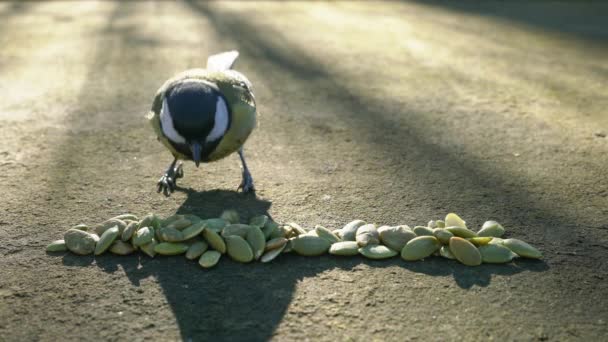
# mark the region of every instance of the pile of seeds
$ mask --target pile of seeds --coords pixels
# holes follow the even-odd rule
[[[332,230],[319,226],[309,231],[294,223],[280,225],[264,215],[253,217],[248,224],[242,224],[236,211],[226,209],[219,218],[202,219],[194,215],[175,215],[162,219],[154,214],[149,214],[141,219],[131,214],[120,215],[91,227],[81,224],[69,229],[64,235],[64,239],[55,241],[46,247],[48,252],[70,251],[80,255],[111,253],[125,255],[140,251],[151,257],[157,255],[184,255],[191,260],[198,259],[199,264],[205,268],[214,267],[224,253],[237,262],[247,263],[254,261],[269,262],[281,254],[292,252],[305,256],[316,256],[328,253],[340,256],[350,256],[360,254],[371,259],[381,259],[390,258],[400,254],[402,259],[409,261],[421,260],[435,255],[456,260],[468,266],[476,266],[482,263],[506,263],[517,257],[540,259],[542,255],[537,249],[522,241],[514,238],[502,239],[505,229],[495,221],[486,221],[478,232],[468,229],[464,220],[454,213],[448,214],[444,220],[431,221],[425,226],[410,227],[406,225],[377,227],[360,220],[352,221],[340,229]]]

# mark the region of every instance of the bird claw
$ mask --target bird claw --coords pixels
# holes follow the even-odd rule
[[[160,179],[157,183],[157,193],[163,192],[164,196],[168,196],[173,193],[176,187],[176,180],[183,177],[184,173],[183,172],[182,164],[180,163],[174,167],[170,167]]]
[[[241,189],[243,190],[243,193],[255,193],[255,189],[252,177],[250,173],[246,170],[244,170],[242,176],[242,181],[238,188],[237,187],[237,191]]]

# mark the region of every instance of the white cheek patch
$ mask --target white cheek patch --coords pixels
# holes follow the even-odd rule
[[[216,105],[216,110],[215,115],[214,126],[212,130],[207,137],[205,141],[210,142],[214,141],[222,137],[225,133],[228,127],[228,123],[229,117],[228,109],[226,104],[222,97],[218,97]]]
[[[163,100],[161,114],[160,112],[161,127],[164,134],[168,139],[176,143],[186,143],[186,139],[182,136],[175,130],[171,116],[170,116],[168,104],[166,99]]]

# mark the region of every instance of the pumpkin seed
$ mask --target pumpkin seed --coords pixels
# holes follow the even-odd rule
[[[143,227],[136,232],[132,239],[133,244],[138,247],[147,244],[151,242],[154,237],[154,232],[153,228],[147,227]]]
[[[295,236],[303,235],[307,233],[307,231],[295,222],[291,222],[286,225],[292,228],[292,234],[295,234]]]
[[[508,239],[504,239],[501,244],[522,257],[538,259],[542,258],[542,253],[537,249],[525,242],[521,240],[513,238]]]
[[[477,234],[482,237],[497,237],[499,238],[503,236],[505,232],[505,230],[502,225],[495,221],[486,221],[483,225],[481,229]]]
[[[439,241],[433,236],[419,236],[407,242],[401,251],[401,257],[407,261],[411,261],[423,259],[432,255],[435,251],[439,249],[441,245]]]
[[[268,216],[264,215],[257,215],[259,216],[252,217],[249,222],[249,225],[254,226],[258,226],[256,227],[262,228],[266,225],[269,220]]]
[[[230,224],[224,228],[221,234],[224,238],[228,236],[238,236],[242,238],[246,238],[247,234],[252,227],[252,226],[244,224]]]
[[[280,238],[275,238],[270,240],[266,242],[265,251],[269,251],[270,250],[279,248],[287,244],[287,239],[283,237],[278,237]]]
[[[84,224],[78,224],[78,225],[71,227],[71,229],[75,229],[84,231],[88,231],[89,229],[88,225]]]
[[[360,220],[354,220],[347,224],[342,228],[342,239],[345,241],[355,241],[356,239],[356,233],[359,227],[360,227],[366,224],[364,221]]]
[[[171,223],[164,228],[166,228],[177,229],[175,230],[181,231],[188,227],[190,227],[192,224],[193,223],[189,220],[185,218],[182,218]]]
[[[246,237],[246,241],[248,242],[251,247],[255,260],[259,259],[262,255],[265,249],[266,245],[266,240],[264,234],[260,228],[256,226],[249,226],[251,227],[247,233]]]
[[[164,228],[160,228],[160,236],[163,241],[170,242],[180,242],[184,240],[184,236],[182,232],[176,229],[168,227],[162,227]]]
[[[385,246],[381,245],[368,245],[359,249],[358,252],[362,255],[368,258],[373,259],[383,259],[390,258],[395,256],[399,253]]]
[[[342,240],[331,231],[323,226],[317,225],[315,228],[316,235],[327,240],[331,243],[333,243],[341,241]]]
[[[187,228],[186,228],[181,232],[183,235],[184,240],[192,239],[202,233],[202,232],[205,228],[206,223],[202,221],[198,221],[200,222],[195,223]]]
[[[433,230],[427,227],[423,226],[415,226],[413,230],[414,233],[418,236],[433,236]]]
[[[366,224],[361,226],[357,229],[356,236],[356,240],[360,247],[364,247],[368,245],[376,245],[380,243],[379,239],[379,235],[375,225],[373,224]]]
[[[285,248],[282,253],[289,253],[293,251],[293,245],[292,241],[296,238],[291,238],[293,239],[289,239],[285,245]]]
[[[489,245],[480,246],[478,249],[481,255],[482,261],[484,263],[505,263],[509,262],[518,255],[516,254],[506,247],[496,244],[487,244]]]
[[[117,226],[115,226],[109,229],[108,229],[101,235],[99,240],[96,245],[94,252],[95,255],[99,255],[106,251],[109,248],[119,235],[119,230]]]
[[[64,240],[56,240],[51,243],[46,247],[46,251],[49,252],[63,252],[68,250],[66,244]]]
[[[253,251],[249,245],[242,237],[235,235],[225,236],[227,254],[234,260],[238,262],[247,263],[252,261],[254,257]]]
[[[460,237],[464,238],[468,238],[477,237],[476,233],[466,228],[455,226],[449,226],[445,229],[454,235]]]
[[[64,239],[67,249],[76,254],[83,255],[87,255],[93,253],[95,249],[96,244],[99,239],[97,236],[77,229],[69,229],[64,235]]]
[[[221,253],[217,251],[213,250],[209,250],[202,254],[202,255],[199,260],[199,265],[203,267],[204,268],[210,268],[216,265],[221,257]]]
[[[467,238],[468,241],[472,243],[476,246],[481,246],[486,245],[494,238],[490,237],[474,237],[472,238]]]
[[[119,233],[122,234],[122,233],[126,227],[126,223],[123,221],[119,219],[109,219],[97,225],[93,228],[94,232],[99,236],[100,236],[107,230],[115,226],[119,227]]]
[[[117,219],[125,221],[125,220],[138,221],[139,221],[138,217],[135,215],[126,213],[126,214],[117,215],[111,219]]]
[[[278,248],[270,250],[263,254],[260,259],[262,263],[266,263],[271,261],[275,259],[276,257],[282,253],[286,246],[286,243]]]
[[[203,232],[203,236],[210,246],[215,250],[223,254],[226,253],[226,245],[224,241],[220,235],[216,232],[212,230],[208,229],[204,229]]]
[[[156,254],[154,247],[158,244],[156,240],[156,239],[153,238],[151,242],[145,245],[139,247],[144,253],[153,258]]]
[[[377,229],[379,234],[379,238],[382,243],[388,247],[396,251],[401,251],[407,242],[416,237],[416,234],[406,225],[402,225],[400,226],[383,226]]]
[[[333,255],[346,256],[353,256],[359,254],[359,246],[356,241],[343,241],[335,243],[330,246],[329,253]]]
[[[121,235],[121,240],[126,242],[130,240],[137,229],[139,223],[136,221],[129,223]]]
[[[185,217],[184,218],[189,220],[193,223],[191,224],[195,224],[203,220],[198,216],[193,214],[187,214],[183,216]]]
[[[208,219],[203,221],[206,223],[208,229],[215,231],[216,233],[220,233],[223,229],[225,227],[229,224],[229,222],[221,218],[211,218],[213,219]]]
[[[164,255],[177,255],[185,253],[188,249],[189,247],[187,244],[183,243],[166,242],[162,242],[154,246],[154,251],[159,254]]]
[[[268,237],[268,239],[272,239],[282,237],[288,238],[287,230],[286,227],[288,226],[278,226],[277,228],[272,231]],[[291,229],[290,226],[289,229]]]
[[[266,239],[268,239],[279,229],[279,225],[275,222],[271,220],[268,220],[264,226],[262,228],[262,232],[263,232]]]
[[[297,253],[301,255],[308,256],[316,256],[321,255],[327,252],[331,244],[328,240],[319,237],[313,236],[302,235],[297,237],[291,241],[293,250]]]
[[[235,224],[239,223],[240,219],[239,215],[237,211],[233,209],[227,209],[229,210],[224,210],[220,216],[220,218],[221,218],[233,224]]]
[[[132,253],[136,250],[128,243],[120,240],[116,240],[110,247],[109,250],[111,253],[119,255],[127,255]]]
[[[445,228],[446,226],[445,221],[441,220],[435,220],[437,228]]]
[[[186,258],[190,260],[193,260],[200,257],[203,253],[207,251],[208,247],[208,244],[204,241],[198,241],[194,243],[188,248],[188,249],[186,253]]]
[[[140,220],[137,228],[139,229],[145,227],[151,227],[157,230],[161,227],[161,221],[159,217],[152,213],[150,213]],[[163,226],[168,225],[163,220],[162,225]]]
[[[450,239],[450,238],[454,236],[455,235],[450,232],[442,228],[437,228],[433,229],[433,235],[443,244],[448,244]]]
[[[472,243],[460,237],[452,237],[449,242],[450,250],[456,259],[462,263],[468,266],[476,266],[480,265],[482,261],[480,252]]]
[[[448,227],[456,226],[457,227],[467,228],[466,225],[466,221],[465,221],[456,214],[454,213],[450,213],[446,215],[445,220],[445,225]]]
[[[448,245],[445,245],[441,247],[439,251],[440,255],[441,256],[445,258],[454,260],[455,258],[453,254],[450,250]]]

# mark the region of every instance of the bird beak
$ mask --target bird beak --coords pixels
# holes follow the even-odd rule
[[[201,154],[202,148],[201,144],[197,142],[193,142],[190,146],[192,154],[193,160],[194,161],[196,166],[198,167],[200,163],[201,159]]]

